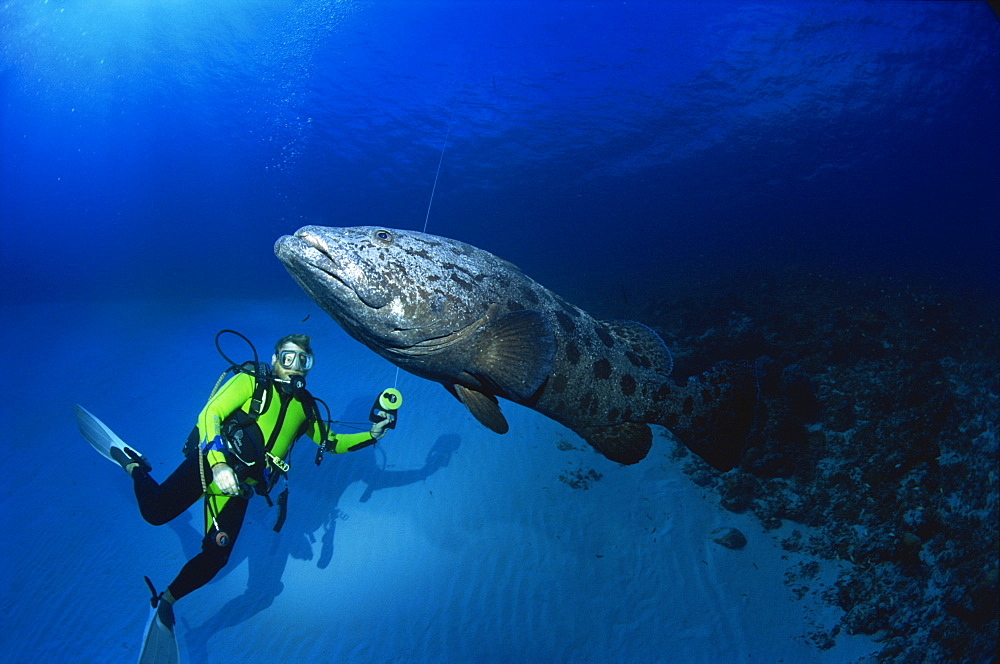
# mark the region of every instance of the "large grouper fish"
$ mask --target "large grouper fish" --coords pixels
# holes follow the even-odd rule
[[[523,274],[514,264],[464,242],[418,232],[378,227],[305,227],[276,241],[275,254],[309,296],[353,337],[405,371],[442,384],[486,427],[501,435],[509,430],[497,397],[529,407],[571,429],[611,461],[633,465],[647,455],[653,439],[649,424],[663,425],[695,453],[721,472],[738,464],[753,421],[758,391],[753,362],[724,362],[680,385],[670,378],[673,360],[662,338],[640,322],[598,320]]]

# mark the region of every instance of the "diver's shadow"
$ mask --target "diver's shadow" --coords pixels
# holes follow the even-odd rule
[[[234,627],[271,606],[284,589],[282,580],[289,558],[308,561],[314,558],[315,533],[321,530],[319,554],[315,556],[318,569],[326,569],[334,559],[337,522],[347,517],[338,506],[343,495],[353,483],[360,481],[367,485],[359,501],[367,502],[375,491],[404,486],[425,480],[447,464],[462,442],[458,435],[446,434],[439,437],[429,451],[422,467],[404,471],[385,471],[384,454],[378,445],[344,455],[329,455],[320,469],[305,467],[300,455],[292,474],[288,503],[288,515],[280,534],[270,533],[272,521],[267,524],[268,532],[248,532],[247,523],[224,570],[202,592],[209,592],[213,585],[246,560],[248,564],[247,588],[242,594],[230,600],[202,624],[191,628],[183,618],[183,600],[179,605],[178,618],[183,628],[182,635],[190,663],[207,662],[209,639],[227,628]],[[192,557],[200,550],[201,536],[189,516],[184,524],[170,524],[183,542],[185,555]],[[267,536],[274,536],[265,552],[253,546]],[[277,515],[276,509],[266,513]]]
[[[354,479],[365,483],[366,487],[359,501],[363,503],[369,501],[375,491],[404,486],[424,481],[440,469],[447,466],[452,456],[460,447],[461,439],[457,434],[444,434],[437,439],[429,451],[421,468],[403,471],[385,471],[384,454],[380,465],[377,460],[381,451],[376,446],[371,448],[372,454],[368,457],[374,462],[366,464],[362,474]],[[325,569],[333,559],[336,524],[341,511],[334,509],[333,517],[327,521],[321,541],[322,545],[317,564],[318,568]]]

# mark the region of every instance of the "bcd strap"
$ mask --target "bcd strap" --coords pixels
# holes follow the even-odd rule
[[[303,394],[300,400],[303,404],[308,415],[317,424],[320,439],[325,444],[329,431],[326,420],[321,417],[318,404],[321,400],[314,397],[307,390],[302,390]],[[310,423],[307,420],[306,427]]]
[[[281,531],[287,516],[287,509],[288,489],[287,485],[278,496],[277,499],[277,503],[279,510],[273,530],[277,533]]]
[[[279,393],[280,407],[279,413],[273,429],[265,446],[264,451],[269,453],[273,448],[284,424],[285,417],[287,413],[288,406],[295,396],[287,393]]]
[[[306,391],[307,402],[305,399],[300,399],[306,407],[310,420],[315,422],[318,429],[319,439],[320,440],[315,458],[315,465],[320,466],[324,455],[329,448],[328,442],[329,429],[326,420],[321,417],[318,400]],[[309,426],[309,419],[305,425]]]
[[[239,371],[253,375],[255,382],[255,388],[251,400],[249,415],[255,421],[263,411],[263,407],[265,396],[270,385],[272,376],[268,364],[261,362],[248,361],[239,366]]]

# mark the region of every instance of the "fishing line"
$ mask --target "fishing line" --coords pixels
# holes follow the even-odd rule
[[[438,163],[426,214],[423,228],[423,232],[426,233],[429,221],[429,217],[441,169],[446,148],[453,122],[454,114],[452,114],[441,149]],[[398,365],[396,368],[393,386],[395,389],[398,384],[399,369]]]
[[[452,126],[453,115],[449,123],[445,138],[442,146],[430,198],[424,224],[423,231],[426,233],[432,204],[444,156],[445,150]]]

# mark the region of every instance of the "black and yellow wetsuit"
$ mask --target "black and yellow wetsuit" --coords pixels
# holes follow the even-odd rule
[[[135,492],[143,519],[154,525],[162,525],[177,517],[201,498],[205,497],[205,535],[200,553],[186,563],[168,589],[176,600],[209,582],[226,564],[243,522],[252,490],[248,488],[239,496],[224,495],[214,483],[211,466],[224,462],[236,468],[240,465],[228,450],[221,437],[223,425],[232,418],[245,417],[250,413],[255,381],[250,374],[240,373],[228,380],[213,396],[199,415],[186,458],[161,485],[139,468],[132,472]],[[248,428],[258,428],[252,433],[269,444],[263,481],[272,485],[288,468],[286,459],[295,441],[304,433],[319,445],[325,433],[327,451],[341,453],[363,448],[375,442],[368,431],[340,435],[328,431],[318,422],[312,399],[306,392],[294,393],[283,388],[282,384],[272,382],[265,392],[260,415]],[[252,484],[260,480],[242,477],[243,481]],[[221,532],[227,534],[224,539],[216,536]]]

